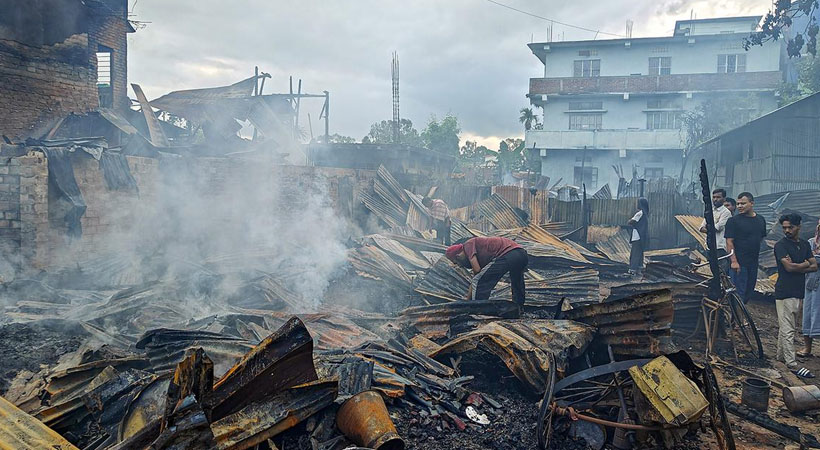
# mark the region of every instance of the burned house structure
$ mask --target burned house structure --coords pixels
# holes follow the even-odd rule
[[[0,133],[12,139],[28,137],[54,125],[54,121],[70,113],[84,113],[99,108],[126,109],[131,106],[127,96],[127,34],[136,31],[127,16],[127,0],[10,0],[0,4]]]
[[[456,158],[450,155],[443,154],[432,150],[401,144],[339,143],[310,143],[307,148],[308,165],[323,167],[336,167],[341,168],[375,170],[383,166],[407,185],[417,185],[424,181],[441,183],[446,181],[456,165]]]

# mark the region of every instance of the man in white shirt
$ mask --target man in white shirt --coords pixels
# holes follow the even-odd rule
[[[727,194],[724,189],[719,188],[712,191],[713,213],[716,233],[717,255],[719,258],[727,254],[726,247],[725,230],[727,221],[732,217],[732,214],[724,205]],[[701,224],[700,233],[707,233],[705,217]],[[725,272],[728,268],[728,260],[722,260],[720,264]]]

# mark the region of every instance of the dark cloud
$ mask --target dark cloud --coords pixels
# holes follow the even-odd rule
[[[274,76],[266,84],[266,90],[288,91],[288,75],[303,79],[303,89],[312,92],[331,91],[331,131],[360,138],[368,132],[370,123],[391,117],[390,59],[392,51],[398,51],[401,64],[401,114],[421,127],[432,114],[440,116],[450,112],[458,116],[466,133],[482,136],[506,136],[522,134],[517,111],[528,104],[526,97],[529,77],[538,77],[544,68],[525,45],[532,39],[544,41],[548,23],[503,8],[483,0],[415,0],[251,0],[232,2],[209,0],[137,0],[134,19],[150,22],[146,28],[130,36],[129,79],[142,85],[150,99],[172,90],[229,84],[251,75],[255,65]],[[675,19],[670,13],[696,8],[701,18],[713,13],[730,14],[735,9],[756,7],[762,13],[768,5],[766,1],[735,0],[719,7],[711,2],[676,0],[665,3],[676,8],[657,10],[657,3],[649,0],[600,2],[591,0],[538,2],[522,0],[501,0],[520,9],[594,29],[622,33],[626,19],[635,20],[634,36],[670,33]],[[555,25],[553,36],[557,39],[592,39],[595,34]],[[321,103],[303,104],[305,127],[310,113],[314,131],[319,134],[317,119]]]

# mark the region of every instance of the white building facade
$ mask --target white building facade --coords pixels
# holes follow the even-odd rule
[[[585,182],[588,191],[594,191],[609,183],[613,193],[617,192],[619,176],[613,167],[617,167],[627,179],[634,173],[643,178],[678,177],[687,134],[682,129],[683,115],[706,100],[745,96],[749,109],[739,113],[743,122],[777,108],[777,90],[783,80],[784,53],[779,42],[743,49],[743,40],[756,28],[761,16],[677,21],[673,36],[668,37],[534,43],[528,46],[544,65],[544,77],[530,79],[528,96],[532,105],[543,108],[543,129],[526,132],[526,148],[539,152],[543,176],[550,176],[551,182],[579,186]]]

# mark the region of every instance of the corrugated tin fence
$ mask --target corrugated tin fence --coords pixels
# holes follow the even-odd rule
[[[492,186],[492,193],[498,195],[506,200],[511,206],[519,208],[527,212],[530,216],[531,223],[543,224],[549,221],[549,202],[548,191],[544,190],[533,190],[526,188],[522,188],[515,186]]]
[[[702,206],[687,200],[679,194],[661,193],[649,193],[647,197],[650,203],[650,211],[649,222],[651,242],[651,248],[666,248],[688,244],[693,239],[678,225],[674,215],[679,214],[700,214]],[[623,199],[588,199],[591,215],[591,225],[614,226],[625,225],[637,210],[637,198],[625,198]],[[579,227],[583,225],[582,206],[582,201],[576,201],[568,202],[551,199],[550,209],[552,213],[551,220],[558,222],[568,222]],[[692,207],[697,210],[691,212]]]

